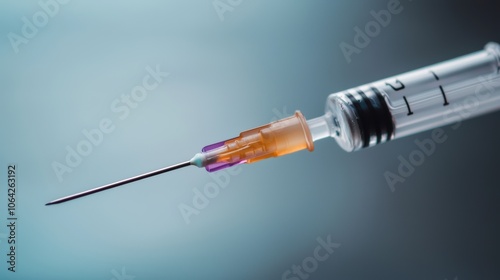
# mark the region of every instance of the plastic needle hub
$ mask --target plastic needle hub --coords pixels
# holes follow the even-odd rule
[[[109,184],[99,187],[85,191],[68,196],[57,199],[49,202],[44,205],[50,205],[57,204],[65,202],[82,197],[99,192],[133,182],[164,173],[185,167],[191,165],[191,161],[184,162],[173,165],[156,170],[146,173],[132,177],[122,180]]]

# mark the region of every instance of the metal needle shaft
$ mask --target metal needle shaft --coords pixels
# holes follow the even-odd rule
[[[126,184],[140,180],[157,175],[181,168],[188,166],[192,164],[189,160],[185,162],[180,163],[170,166],[166,167],[146,173],[129,178],[99,187],[78,193],[51,201],[44,205],[50,205],[57,204],[72,200],[109,189]]]

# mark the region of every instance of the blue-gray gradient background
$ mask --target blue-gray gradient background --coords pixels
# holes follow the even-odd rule
[[[414,140],[429,138],[430,131],[354,153],[343,152],[331,138],[317,142],[313,153],[304,152],[240,167],[238,175],[218,174],[224,186],[208,205],[185,221],[178,207],[183,204],[193,206],[194,192],[219,182],[203,170],[191,167],[61,205],[45,207],[46,201],[188,159],[205,145],[236,136],[239,132],[301,110],[308,119],[322,114],[327,94],[483,49],[488,41],[500,41],[500,4],[496,1],[401,1],[402,11],[348,63],[338,45],[342,42],[353,44],[355,26],[363,27],[373,19],[369,11],[387,9],[387,1],[282,1],[244,0],[219,17],[211,1],[74,1],[59,6],[59,10],[16,54],[7,36],[11,32],[22,35],[23,16],[32,22],[33,15],[42,10],[37,1],[8,1],[0,3],[0,189],[0,279],[161,279],[282,279],[283,272],[313,256],[319,238],[341,244],[307,276],[311,279],[500,279],[500,192],[498,180],[500,147],[500,112],[463,122],[459,129],[444,128],[448,139],[392,192],[384,177],[384,171],[397,172],[400,155],[406,158],[416,147]],[[82,161],[59,181],[52,166],[55,161],[64,164],[68,146],[73,149],[86,138],[81,131],[96,129],[106,117],[115,127]],[[17,164],[17,273],[7,271],[7,164]],[[111,109],[112,104],[141,84],[148,67],[171,73],[123,118]]]

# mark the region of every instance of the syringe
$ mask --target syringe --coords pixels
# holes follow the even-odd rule
[[[268,158],[281,156],[305,149],[313,152],[314,146],[313,142],[324,138],[333,137],[345,151],[354,151],[391,140],[470,118],[500,109],[500,45],[490,42],[483,50],[454,59],[368,84],[329,95],[327,99],[325,115],[307,121],[299,111],[292,116],[241,133],[238,137],[206,146],[189,161],[184,162],[52,201],[45,205],[56,204],[191,165],[202,167],[211,172],[244,163],[251,163]]]

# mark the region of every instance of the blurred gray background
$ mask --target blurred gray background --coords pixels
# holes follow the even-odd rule
[[[314,153],[304,152],[240,167],[232,175],[226,171],[210,175],[203,170],[188,168],[61,205],[45,207],[46,201],[188,159],[206,145],[233,137],[242,131],[291,114],[299,108],[308,119],[321,115],[328,94],[483,49],[488,41],[500,41],[499,1],[400,1],[401,12],[392,16],[390,22],[348,63],[339,46],[342,42],[353,44],[356,26],[362,28],[374,18],[369,12],[385,10],[391,1],[266,1],[260,0],[182,1],[60,1],[1,1],[0,5],[0,80],[2,100],[0,104],[0,279],[261,279],[498,279],[500,275],[500,195],[498,169],[500,112],[463,122],[459,129],[443,128],[449,138],[392,192],[383,176],[386,171],[397,172],[400,155],[406,158],[417,148],[413,141],[430,137],[430,131],[354,153],[343,152],[331,138],[316,143]],[[7,164],[17,164],[17,273],[7,271]],[[67,148],[75,150],[86,139],[82,130],[93,131],[107,118],[114,128],[59,180],[52,165],[66,164]],[[131,106],[124,101],[149,73],[147,67],[170,73]],[[193,206],[195,192],[216,186],[218,191],[203,208],[183,217],[180,208]],[[324,261],[313,260],[319,239],[340,244]],[[305,263],[311,272],[301,275],[285,272]]]

